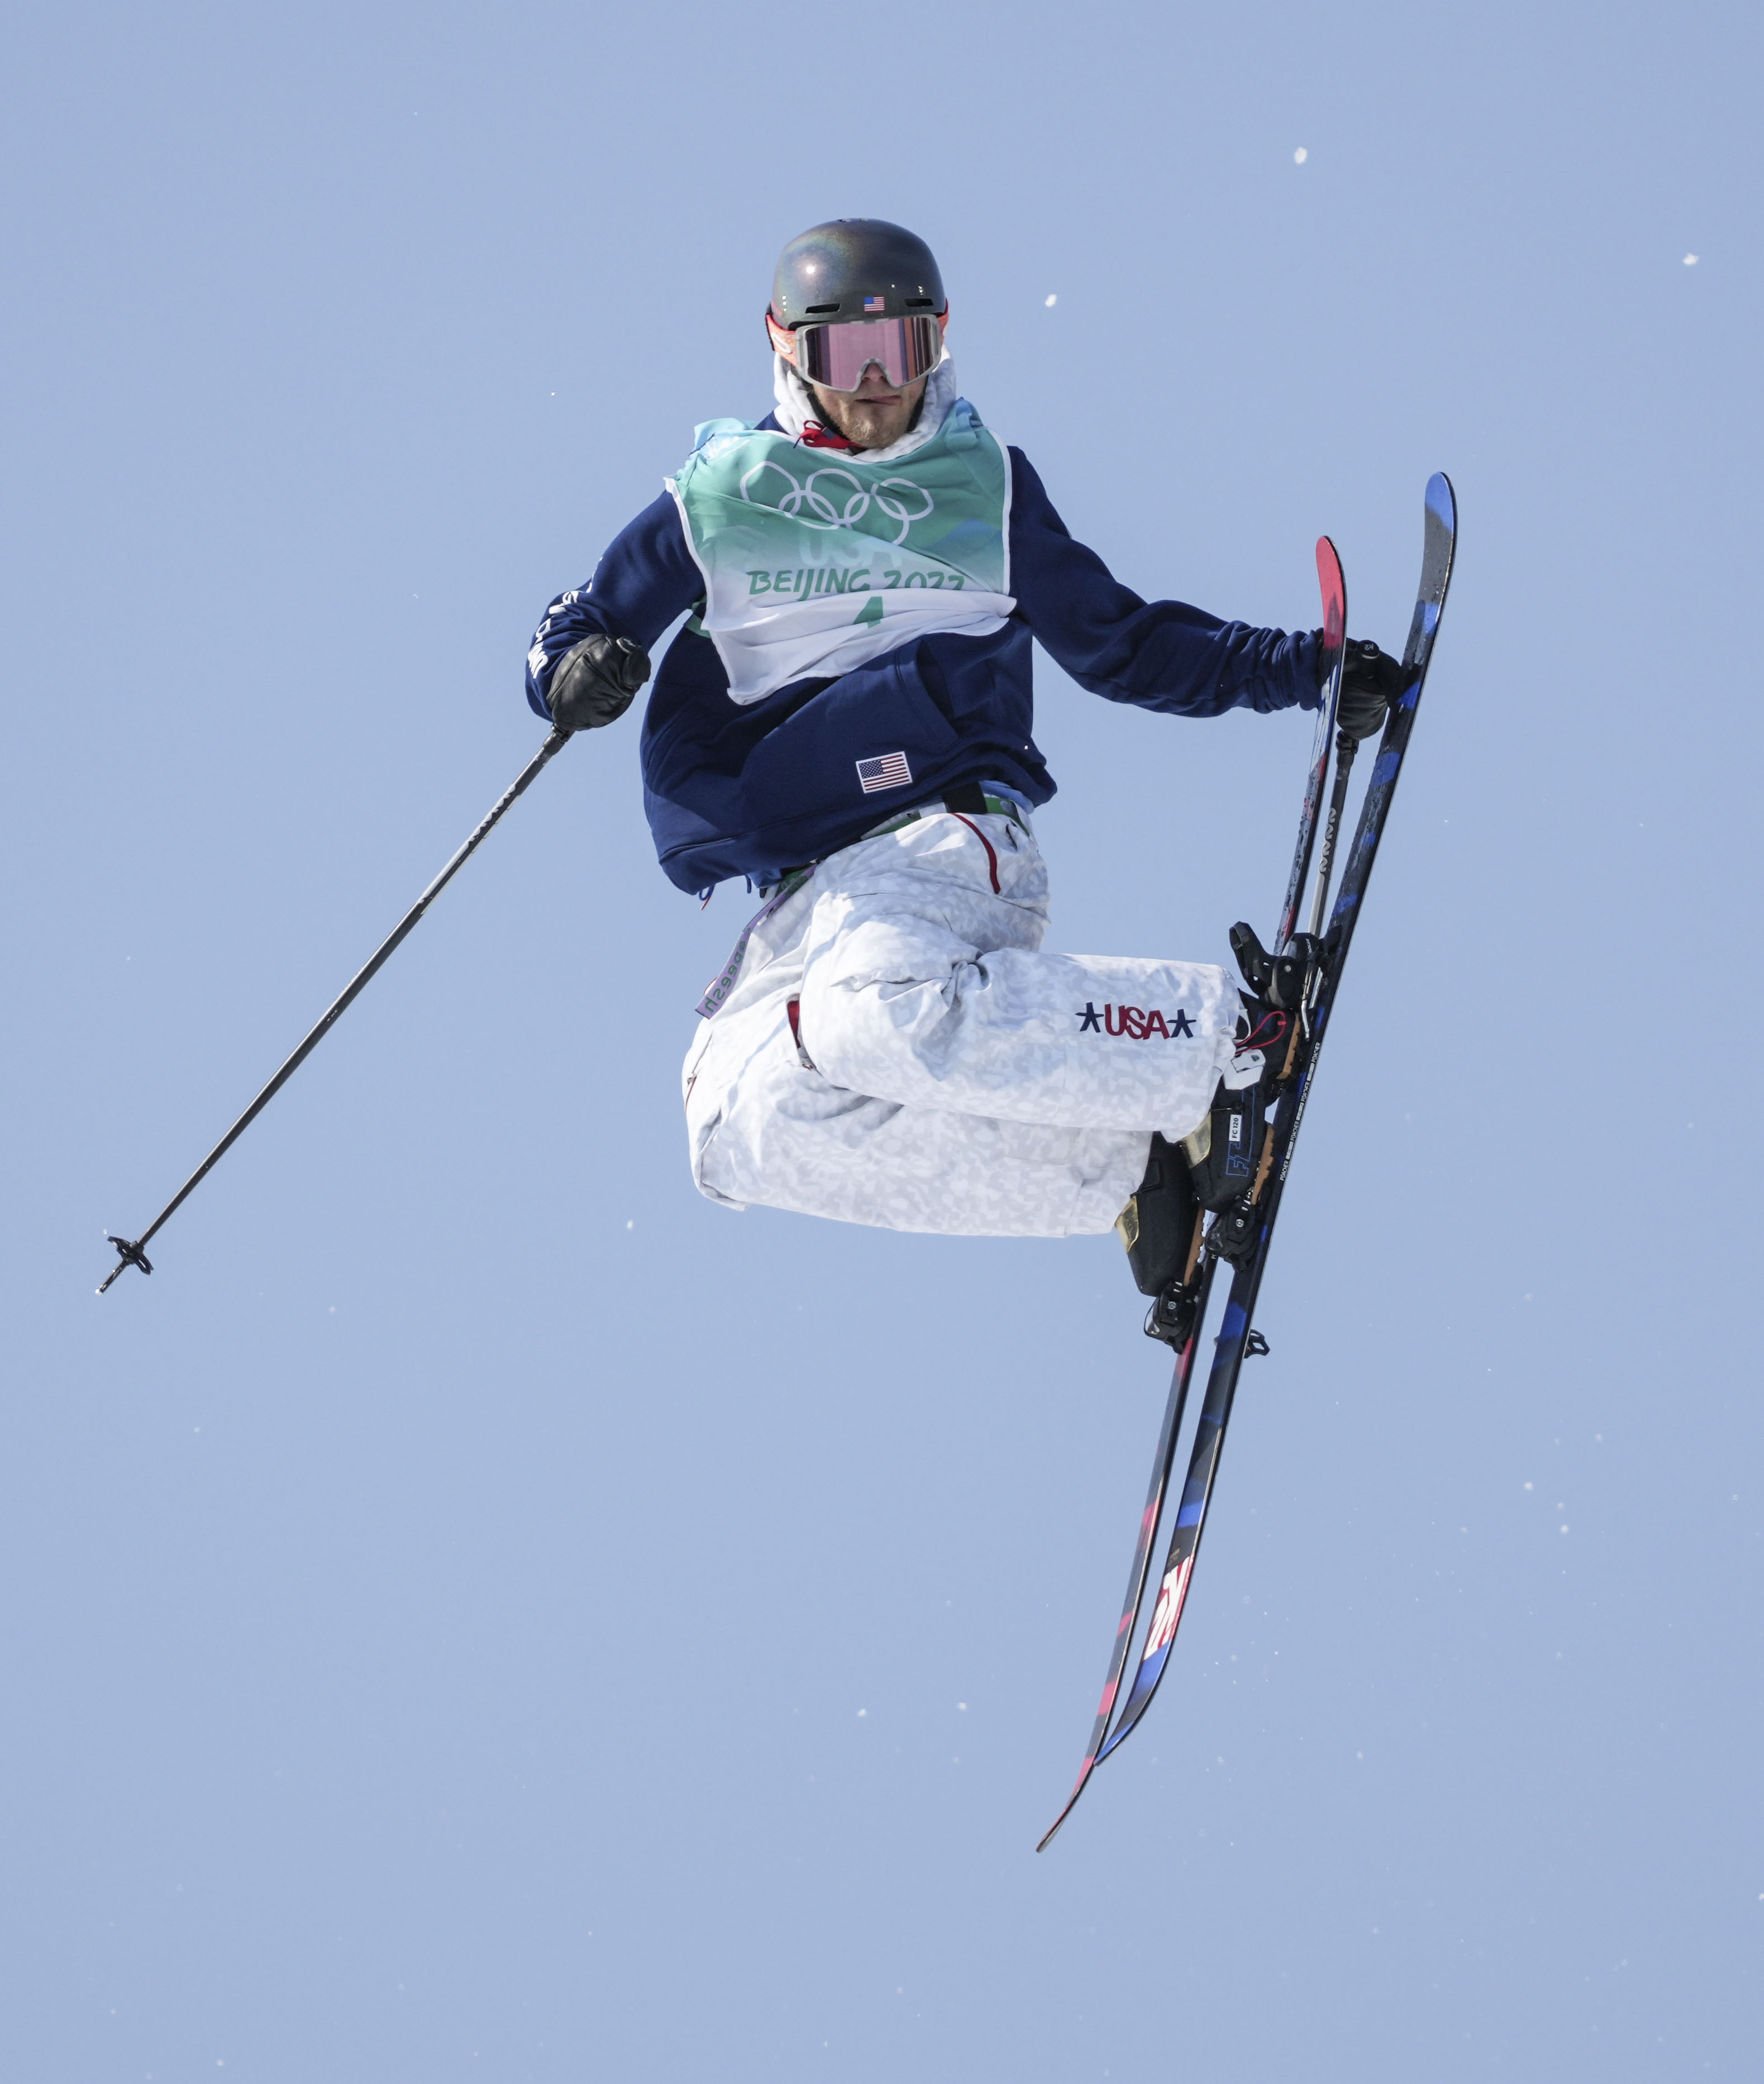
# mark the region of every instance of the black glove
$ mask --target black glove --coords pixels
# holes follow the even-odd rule
[[[1346,645],[1338,723],[1340,733],[1359,743],[1373,737],[1381,730],[1391,704],[1401,694],[1406,681],[1401,663],[1386,654],[1372,640],[1349,640]]]
[[[553,721],[558,728],[571,732],[606,726],[622,715],[651,674],[651,662],[643,650],[630,640],[596,633],[575,645],[559,659],[553,674],[548,700]]]

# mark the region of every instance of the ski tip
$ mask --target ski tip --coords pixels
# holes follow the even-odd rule
[[[1100,1757],[1100,1753],[1092,1753],[1083,1760],[1074,1786],[1062,1809],[1036,1846],[1037,1853],[1044,1851],[1059,1831],[1079,1800]]]
[[[1426,489],[1425,502],[1428,511],[1449,532],[1455,533],[1457,524],[1455,493],[1450,481],[1444,473],[1437,472],[1430,476]]]
[[[1346,608],[1345,577],[1338,554],[1331,539],[1327,535],[1318,537],[1316,547],[1317,569],[1324,608],[1325,648],[1332,650],[1342,642],[1345,633]]]
[[[1072,1805],[1070,1802],[1038,1842],[1035,1849],[1037,1854],[1045,1851],[1057,1835],[1070,1812]]]

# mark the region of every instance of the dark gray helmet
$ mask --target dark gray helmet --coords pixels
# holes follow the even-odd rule
[[[800,324],[943,313],[948,307],[937,264],[926,243],[904,228],[881,219],[838,219],[812,227],[787,244],[775,267],[770,311],[776,323],[792,331]]]

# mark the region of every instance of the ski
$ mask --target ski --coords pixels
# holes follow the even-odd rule
[[[1252,1323],[1281,1199],[1335,996],[1406,751],[1449,582],[1456,536],[1456,503],[1448,479],[1436,472],[1426,487],[1422,574],[1403,660],[1405,687],[1389,714],[1326,935],[1308,951],[1317,965],[1308,999],[1309,1034],[1270,1131],[1270,1158],[1256,1202],[1254,1243],[1235,1267],[1158,1595],[1131,1688],[1111,1732],[1106,1727],[1143,1596],[1143,1571],[1133,1591],[1135,1611],[1120,1628],[1103,1708],[1073,1794],[1037,1849],[1045,1849],[1071,1812],[1096,1765],[1117,1749],[1145,1714],[1169,1660],[1208,1511],[1243,1361],[1268,1350]],[[1309,854],[1306,825],[1315,833],[1321,780],[1314,766],[1301,818],[1300,851]],[[1345,773],[1355,748],[1344,740],[1338,750],[1338,777],[1331,806],[1330,842],[1345,797]],[[1304,879],[1297,892],[1289,887],[1276,953],[1287,947]],[[1253,936],[1240,928],[1232,936],[1240,954],[1260,955]],[[1173,1463],[1174,1441],[1160,1434],[1158,1453],[1166,1468]],[[1205,1307],[1203,1300],[1184,1361],[1198,1342]],[[1168,1480],[1155,1473],[1153,1489],[1160,1503]],[[1328,845],[1319,867],[1320,892],[1329,867]],[[1142,1527],[1139,1544],[1147,1547],[1156,1535]]]
[[[1041,1842],[1044,1846],[1062,1823],[1106,1749],[1105,1739],[1133,1638],[1194,1371],[1214,1262],[1206,1261],[1190,1333],[1177,1355],[1161,1425],[1125,1600],[1089,1743],[1065,1809]],[[1346,613],[1345,579],[1336,547],[1327,536],[1317,539],[1316,554],[1323,615],[1320,707],[1293,859],[1276,944],[1283,948],[1291,935],[1311,862],[1339,699],[1345,653]]]
[[[1292,865],[1274,943],[1276,952],[1285,951],[1294,933],[1312,858],[1339,702],[1346,645],[1346,601],[1345,578],[1333,540],[1325,535],[1317,541],[1316,557],[1324,616],[1320,680],[1321,695]],[[1334,828],[1332,824],[1328,851],[1333,851]],[[1333,806],[1338,823],[1339,805]]]
[[[1045,1847],[1078,1799],[1101,1756],[1121,1679],[1130,1654],[1177,1447],[1206,1312],[1206,1298],[1213,1272],[1211,1260],[1202,1273],[1201,1298],[1187,1341],[1177,1355],[1155,1453],[1152,1472],[1132,1562],[1126,1593],[1089,1743],[1066,1805],[1041,1843]]]

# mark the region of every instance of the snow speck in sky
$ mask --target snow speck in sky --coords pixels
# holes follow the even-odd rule
[[[1693,252],[1684,255],[1683,265],[1688,268],[1698,265],[1699,256]]]
[[[1308,149],[1301,146],[1295,150],[1293,156],[1295,164],[1304,164],[1308,158]]]
[[[1057,293],[1048,294],[1045,300],[1045,307],[1051,309],[1057,303]]]

